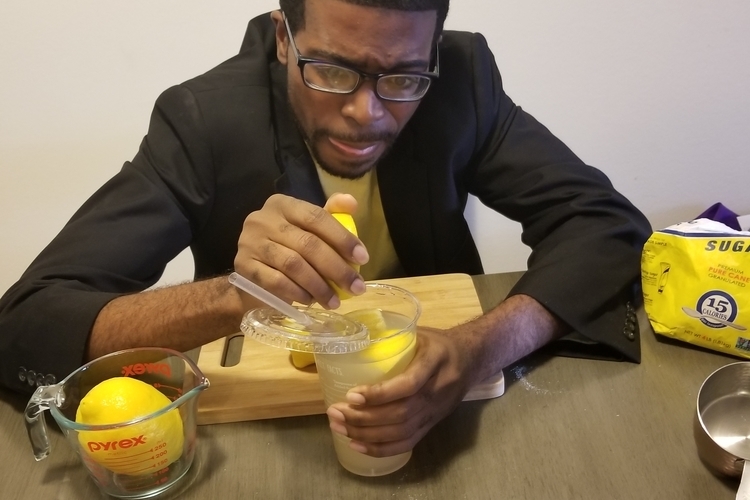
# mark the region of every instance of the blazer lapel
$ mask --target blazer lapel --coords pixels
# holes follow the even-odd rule
[[[279,63],[271,64],[271,78],[272,82],[276,161],[282,173],[275,181],[275,187],[277,192],[310,202],[319,206],[323,206],[326,200],[316,169],[300,132],[294,120],[287,96],[286,68]]]
[[[406,127],[390,152],[379,163],[376,170],[382,203],[386,220],[393,244],[400,261],[407,275],[428,275],[436,273],[436,254],[432,234],[432,217],[430,199],[430,176],[429,167],[414,159],[413,140],[410,130]]]

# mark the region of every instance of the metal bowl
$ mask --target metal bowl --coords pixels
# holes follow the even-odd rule
[[[743,498],[750,493],[750,479],[745,480],[750,474],[750,457],[750,362],[738,362],[723,366],[709,375],[703,383],[698,393],[694,430],[694,435],[699,455],[704,464],[718,474],[734,477],[743,476],[738,493],[737,498]]]

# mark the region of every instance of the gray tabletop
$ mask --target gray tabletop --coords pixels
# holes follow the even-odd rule
[[[306,498],[409,499],[732,499],[739,481],[713,476],[698,458],[692,432],[696,395],[702,381],[716,368],[737,360],[731,357],[655,337],[642,310],[639,314],[642,336],[642,364],[570,358],[537,353],[506,369],[506,393],[498,399],[462,403],[455,412],[434,428],[416,447],[411,461],[400,471],[381,478],[363,478],[350,474],[338,465],[332,445],[325,415],[199,426],[196,461],[184,481],[163,498],[210,499],[299,499]],[[53,420],[48,418],[53,449],[50,458],[35,464],[23,423],[23,410],[28,398],[0,390],[0,429],[1,499],[65,499],[102,498]],[[474,282],[485,310],[501,300],[521,273],[506,273],[474,277]]]

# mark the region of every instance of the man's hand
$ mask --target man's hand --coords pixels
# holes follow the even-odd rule
[[[431,428],[450,413],[461,401],[470,388],[566,332],[566,327],[534,299],[524,295],[516,295],[509,298],[488,314],[468,323],[449,330],[419,328],[417,350],[413,361],[402,374],[379,384],[352,388],[347,395],[348,403],[336,403],[327,410],[331,429],[352,439],[350,447],[360,452],[375,456],[390,456],[411,450]]]
[[[321,208],[307,202],[282,195],[274,195],[268,199],[261,210],[251,213],[245,220],[238,244],[238,252],[235,258],[235,271],[285,300],[308,304],[315,301],[329,308],[336,308],[341,303],[325,280],[334,281],[339,287],[356,295],[364,293],[365,287],[361,276],[351,267],[350,263],[365,264],[369,258],[366,249],[359,239],[340,225],[328,212],[353,212],[356,208],[356,201],[352,196],[336,194],[330,198],[325,208]]]
[[[356,209],[356,200],[348,195],[332,195],[325,210],[305,202],[277,194],[268,199],[263,209],[250,215],[246,220],[235,261],[237,271],[278,295],[290,301],[308,302],[313,299],[325,304],[338,306],[338,300],[322,277],[333,279],[339,286],[356,294],[364,292],[364,284],[360,276],[347,264],[347,260],[366,262],[368,257],[362,243],[331,216],[327,211],[353,213]],[[245,311],[258,307],[258,301],[232,287],[225,276],[118,297],[109,302],[100,312],[92,328],[85,355],[88,360],[122,349],[143,346],[163,346],[182,351],[194,348],[236,331]]]
[[[347,395],[351,404],[341,403],[332,405],[327,412],[332,430],[352,438],[351,448],[375,456],[389,456],[411,450],[428,430],[452,411],[471,387],[471,357],[468,351],[457,347],[451,332],[420,327],[417,339],[417,351],[412,362],[403,374],[378,384],[354,388]]]

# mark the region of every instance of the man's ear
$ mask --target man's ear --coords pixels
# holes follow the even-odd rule
[[[275,32],[277,51],[277,58],[281,64],[286,65],[288,60],[288,39],[283,17],[282,13],[279,9],[275,11],[271,12],[270,16],[275,26]]]

